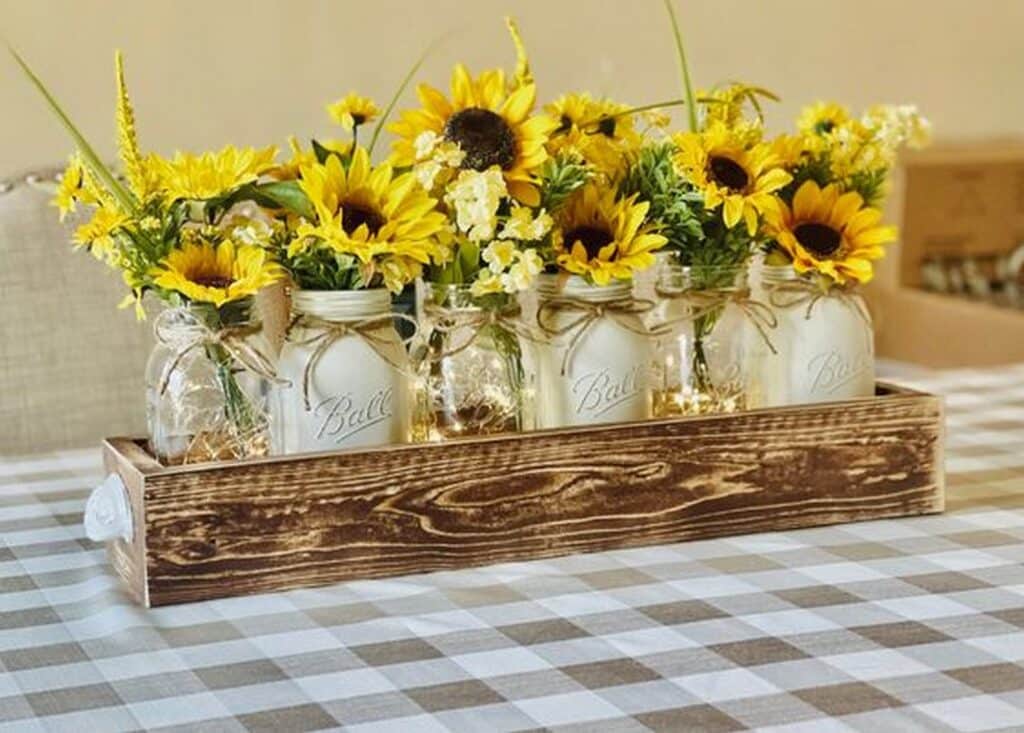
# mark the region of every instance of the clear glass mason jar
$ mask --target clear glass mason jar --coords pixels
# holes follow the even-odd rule
[[[533,380],[528,347],[521,335],[525,333],[515,296],[501,293],[475,296],[468,285],[447,285],[427,284],[420,320],[420,328],[414,360],[416,366],[415,403],[413,418],[413,440],[420,442],[524,431],[535,428]]]
[[[147,415],[150,448],[157,459],[171,465],[246,458],[267,455],[270,450],[269,394],[275,375],[275,366],[251,297],[217,307],[205,304],[193,304],[164,310],[154,321],[156,343],[146,367]]]
[[[815,281],[796,273],[791,266],[764,266],[761,270],[756,296],[771,307],[777,322],[772,339],[776,354],[760,347],[755,357],[759,390],[754,407],[770,407],[842,400],[873,396],[875,387],[873,331],[869,313],[861,295],[855,290],[833,287],[824,291]]]
[[[408,442],[410,430],[410,367],[405,345],[396,328],[390,292],[381,288],[345,291],[293,290],[291,301],[292,324],[279,355],[278,375],[288,383],[276,387],[274,437],[274,452],[286,454]]]
[[[718,267],[684,266],[673,260],[662,263],[656,283],[658,305],[653,324],[657,334],[654,363],[654,414],[659,417],[733,412],[746,409],[750,384],[747,366],[748,317],[758,318],[760,314],[747,315],[740,305],[747,296],[747,269],[745,265]]]
[[[649,334],[642,318],[646,308],[632,296],[632,282],[616,281],[604,286],[592,285],[582,277],[545,274],[538,278],[539,301],[537,319],[542,341],[538,349],[538,382],[539,424],[545,428],[642,420],[651,417],[651,398],[648,375],[651,350]]]

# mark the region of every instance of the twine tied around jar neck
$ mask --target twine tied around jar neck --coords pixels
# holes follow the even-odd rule
[[[595,323],[607,316],[611,320],[626,330],[645,337],[654,335],[645,327],[637,328],[630,317],[638,317],[648,313],[657,305],[651,300],[628,298],[603,302],[596,302],[570,297],[561,297],[543,301],[538,309],[536,320],[541,331],[551,338],[558,338],[575,330],[564,352],[561,364],[560,375],[565,376],[574,354],[583,337]],[[568,312],[578,314],[563,326],[554,326],[546,319],[561,312]]]
[[[657,323],[652,328],[652,333],[657,336],[665,335],[677,324],[695,321],[709,315],[730,304],[736,306],[757,330],[760,336],[772,354],[778,354],[767,332],[778,327],[778,320],[770,307],[764,303],[751,297],[749,287],[726,287],[723,288],[668,290],[659,288],[655,290],[659,297],[671,300],[683,300],[691,306],[691,310],[684,315]]]
[[[430,359],[435,362],[451,357],[469,348],[487,327],[499,326],[527,340],[535,341],[535,336],[521,326],[520,320],[521,308],[517,303],[512,303],[500,308],[473,307],[469,308],[454,308],[428,303],[423,306],[424,314],[431,320],[433,331],[448,336],[465,329],[469,334],[465,341],[451,348],[439,350],[435,353],[430,354]]]
[[[161,396],[165,395],[171,377],[181,364],[184,357],[197,348],[219,347],[245,370],[277,384],[289,384],[288,380],[278,378],[273,361],[245,339],[260,332],[263,327],[257,323],[248,323],[212,328],[188,308],[180,307],[166,310],[160,313],[154,321],[154,332],[157,342],[172,351],[174,355],[164,370],[159,383],[158,392]]]
[[[768,300],[771,305],[778,308],[792,308],[806,305],[805,320],[810,320],[814,308],[823,298],[834,297],[857,314],[869,330],[871,329],[871,318],[862,300],[852,286],[835,286],[824,288],[809,279],[787,280],[776,284],[766,285],[765,289],[768,293]]]
[[[387,347],[394,344],[395,340],[380,337],[376,332],[387,327],[392,327],[396,319],[413,325],[415,331],[408,337],[398,339],[404,348],[415,338],[416,320],[405,314],[388,312],[380,315],[355,321],[335,321],[305,314],[296,316],[289,324],[285,339],[296,346],[314,346],[303,368],[302,391],[305,410],[310,411],[309,389],[313,370],[318,362],[332,345],[345,337],[354,336],[361,339],[383,360],[398,372],[406,373],[406,369],[387,352]],[[293,331],[296,327],[317,333],[307,338],[299,339],[293,338]]]

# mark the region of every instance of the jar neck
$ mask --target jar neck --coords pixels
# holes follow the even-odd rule
[[[796,272],[792,265],[762,265],[760,272],[760,277],[763,282],[767,284],[775,284],[800,280],[806,278]]]
[[[296,289],[292,291],[291,307],[294,314],[310,316],[328,321],[342,322],[360,320],[385,315],[391,312],[391,296],[389,290],[382,288],[373,289],[328,291]]]
[[[547,298],[570,298],[588,302],[598,303],[624,300],[632,297],[632,281],[614,281],[606,285],[595,285],[580,276],[572,275],[566,279],[564,275],[550,274],[543,274],[538,277],[538,291],[541,296]]]
[[[747,264],[721,267],[711,267],[682,265],[672,262],[661,266],[657,279],[657,288],[668,290],[713,290],[731,288],[743,288],[747,286],[748,278]]]
[[[255,298],[250,296],[223,304],[219,307],[211,303],[193,302],[178,306],[171,306],[166,310],[186,312],[195,320],[214,330],[226,327],[249,326],[258,326],[260,322],[259,313],[255,302]],[[182,325],[192,325],[187,317],[182,317]],[[169,317],[168,323],[173,324],[176,319]]]
[[[435,283],[426,283],[426,289],[425,298],[426,302],[437,307],[452,310],[500,310],[511,306],[517,303],[515,295],[503,292],[480,294],[473,293],[471,284],[444,285]]]

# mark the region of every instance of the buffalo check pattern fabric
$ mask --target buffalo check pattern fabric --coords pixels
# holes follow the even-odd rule
[[[901,380],[947,396],[948,512],[942,515],[671,545],[186,605],[147,611],[132,605],[107,566],[103,549],[85,540],[79,521],[87,490],[101,479],[96,450],[0,460],[0,730],[32,731],[167,730],[198,731],[512,731],[979,731],[1024,730],[1024,366],[991,371],[907,372]]]

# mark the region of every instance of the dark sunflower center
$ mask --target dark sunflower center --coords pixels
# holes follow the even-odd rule
[[[720,156],[712,156],[709,162],[710,173],[717,183],[735,191],[742,191],[748,185],[749,177],[743,167],[728,157]]]
[[[608,137],[614,137],[616,126],[616,122],[614,118],[608,117],[604,117],[599,120],[598,127],[598,132]]]
[[[560,123],[558,127],[555,132],[558,133],[564,133],[570,130],[573,124],[572,120],[567,114],[563,114],[560,119]]]
[[[193,282],[197,284],[205,287],[225,289],[229,287],[235,281],[231,278],[215,275],[207,275],[193,278]]]
[[[601,249],[613,241],[613,238],[607,230],[595,227],[587,226],[580,226],[568,232],[565,236],[567,242],[571,245],[578,241],[583,245],[587,253],[589,259],[593,259],[597,257]]]
[[[351,116],[352,116],[354,125],[357,126],[364,124],[366,121],[366,115],[359,113],[352,113]]]
[[[481,171],[496,165],[505,170],[511,167],[515,159],[516,141],[513,131],[501,116],[489,110],[474,107],[459,111],[450,117],[444,127],[444,138],[459,145],[465,156],[461,168]]]
[[[794,230],[794,235],[803,247],[818,257],[827,257],[833,254],[839,249],[841,242],[841,234],[831,227],[818,223],[801,223]]]
[[[350,235],[354,233],[362,224],[366,225],[371,235],[376,235],[384,223],[383,218],[375,211],[368,207],[357,205],[344,205],[342,215],[342,226],[345,232]]]
[[[831,132],[835,127],[835,123],[831,120],[821,120],[815,124],[814,130],[819,134],[827,134]]]

